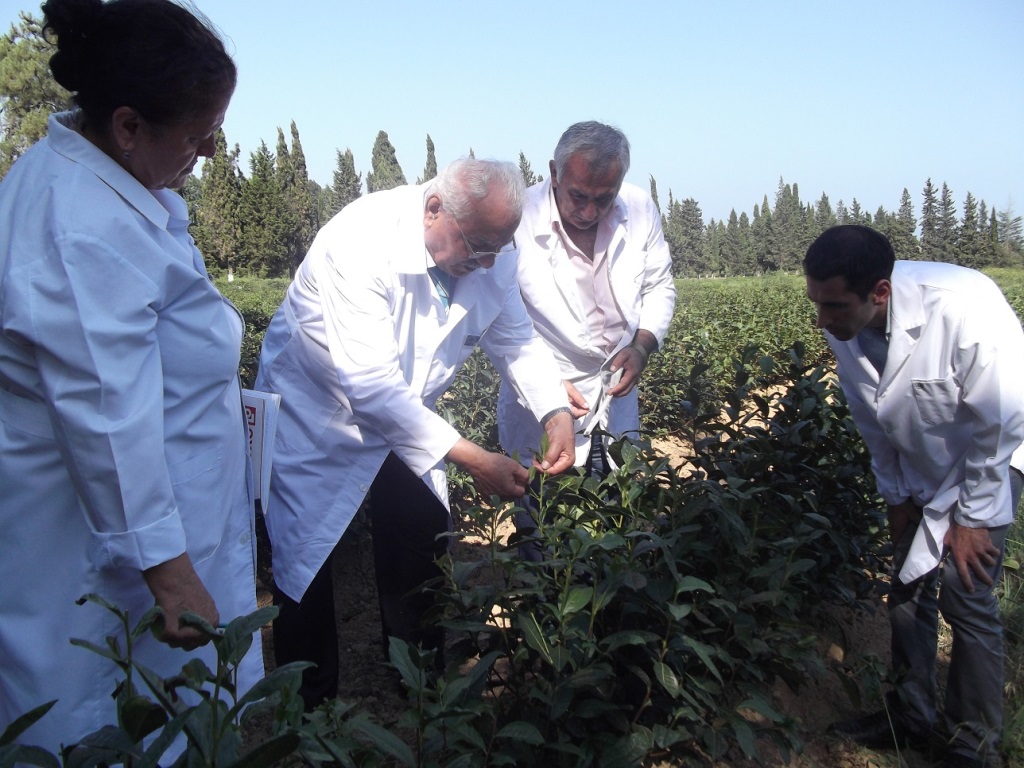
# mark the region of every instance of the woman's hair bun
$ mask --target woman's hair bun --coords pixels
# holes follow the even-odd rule
[[[56,36],[57,52],[51,57],[50,66],[55,80],[69,91],[75,92],[81,89],[89,68],[91,44],[95,43],[95,32],[100,26],[104,8],[102,0],[48,0],[41,6],[46,20],[43,31],[47,37]]]

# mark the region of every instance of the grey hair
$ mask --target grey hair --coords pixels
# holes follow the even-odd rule
[[[620,164],[623,178],[630,167],[630,145],[625,135],[618,128],[595,121],[583,121],[570,126],[562,135],[555,149],[554,156],[555,171],[557,176],[561,177],[570,158],[578,154],[587,159],[589,169],[604,171],[616,161]]]
[[[519,167],[515,163],[492,160],[480,160],[473,158],[460,158],[447,165],[433,181],[429,191],[440,195],[442,207],[457,220],[462,220],[469,214],[475,203],[485,198],[488,194],[492,185],[496,186],[497,193],[502,195],[515,217],[521,217],[525,195],[525,184]]]

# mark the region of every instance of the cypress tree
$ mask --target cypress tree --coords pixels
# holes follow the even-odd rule
[[[355,172],[353,152],[347,148],[344,153],[337,151],[337,162],[329,197],[330,201],[329,218],[338,213],[342,208],[361,196],[362,175]]]
[[[386,132],[382,131],[378,132],[372,151],[371,164],[371,171],[366,175],[367,190],[370,193],[394,188],[407,184],[406,178],[398,162],[395,150],[390,141]]]
[[[427,154],[425,165],[422,177],[417,180],[418,185],[424,183],[436,177],[438,169],[435,154],[435,147],[431,137],[428,133],[426,138]]]
[[[259,149],[250,155],[250,177],[242,184],[240,197],[241,251],[243,263],[249,272],[262,277],[278,277],[288,275],[291,267],[291,240],[294,236],[295,226],[288,200],[275,167],[275,157],[268,149],[265,142],[261,142]]]
[[[197,246],[203,254],[210,274],[225,275],[230,279],[239,268],[240,210],[239,212],[241,183],[237,162],[240,151],[237,144],[229,154],[227,147],[226,136],[221,128],[215,135],[215,153],[204,161],[199,182],[195,224],[193,234]]]
[[[527,188],[537,183],[543,179],[534,173],[530,163],[525,156],[524,152],[520,151],[519,156],[519,168]]]

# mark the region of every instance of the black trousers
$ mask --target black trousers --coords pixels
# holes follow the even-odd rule
[[[432,596],[417,589],[427,581],[442,575],[436,560],[447,552],[448,540],[437,536],[451,530],[450,514],[430,488],[392,452],[385,460],[369,491],[370,522],[374,556],[375,575],[381,614],[385,653],[391,636],[441,652],[445,633],[440,627],[422,628],[422,618],[433,602]],[[323,564],[299,603],[275,589],[274,602],[281,610],[273,626],[275,663],[279,666],[294,661],[313,661],[318,667],[304,671],[301,692],[307,712],[323,701],[337,697],[339,673],[339,653],[332,572],[336,548]]]

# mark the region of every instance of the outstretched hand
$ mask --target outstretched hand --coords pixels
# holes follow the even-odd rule
[[[495,495],[505,499],[513,499],[525,495],[530,472],[517,461],[502,454],[488,451],[464,438],[461,438],[445,457],[469,473],[473,477],[477,490],[486,496]]]

